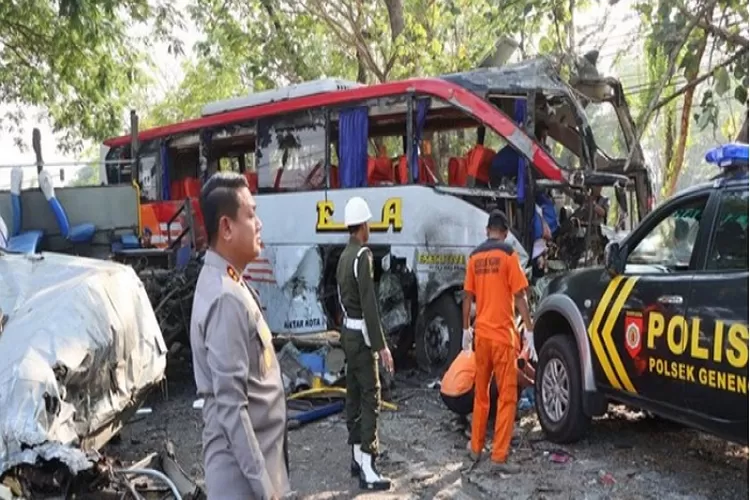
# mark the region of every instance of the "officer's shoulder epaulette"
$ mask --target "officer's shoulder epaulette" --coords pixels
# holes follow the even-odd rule
[[[240,277],[236,270],[235,270],[233,266],[229,265],[227,267],[227,275],[234,281],[239,283],[240,279]]]

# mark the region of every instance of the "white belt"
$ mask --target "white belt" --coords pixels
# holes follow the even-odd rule
[[[362,331],[364,328],[364,321],[361,319],[355,319],[346,317],[348,318],[344,318],[343,325],[347,328],[353,330],[358,330]]]

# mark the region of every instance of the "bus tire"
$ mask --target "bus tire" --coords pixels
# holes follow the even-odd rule
[[[558,334],[548,339],[541,347],[535,379],[535,405],[540,424],[547,438],[554,443],[562,444],[575,442],[581,439],[586,432],[591,421],[590,417],[585,414],[583,407],[583,392],[579,356],[574,338],[570,335]],[[567,394],[568,405],[555,406],[554,401],[560,400],[557,391]]]
[[[417,362],[420,368],[433,375],[442,375],[461,351],[463,329],[460,305],[453,299],[453,293],[448,291],[438,297],[426,307],[415,338],[415,354]]]

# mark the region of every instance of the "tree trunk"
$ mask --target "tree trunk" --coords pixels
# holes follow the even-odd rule
[[[388,13],[391,32],[391,41],[395,42],[398,37],[405,29],[405,24],[403,6],[402,0],[384,0]]]
[[[664,198],[668,197],[667,190],[671,185],[671,179],[673,178],[674,156],[674,148],[675,142],[674,131],[676,110],[674,106],[671,106],[666,109],[665,118],[666,123],[665,127],[664,152],[664,170],[662,187],[661,191]]]
[[[735,141],[747,144],[750,142],[748,138],[749,133],[748,132],[748,113],[750,112],[746,107],[746,112],[745,112],[743,124],[739,132],[736,137]]]
[[[667,188],[666,197],[670,197],[674,193],[684,161],[686,147],[690,129],[691,117],[691,111],[696,87],[691,87],[685,92],[680,122],[680,133],[672,169],[670,169],[670,176],[669,180],[665,179],[665,185]],[[685,74],[687,81],[691,81],[697,78],[700,65],[696,64],[692,70]],[[704,37],[697,53],[697,61],[701,60],[705,51],[707,43],[707,37]]]

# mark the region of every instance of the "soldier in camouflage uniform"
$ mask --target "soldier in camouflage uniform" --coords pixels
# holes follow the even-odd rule
[[[389,490],[392,481],[380,475],[373,462],[378,453],[377,422],[380,406],[380,388],[378,360],[382,359],[384,366],[389,372],[393,372],[393,360],[385,340],[380,320],[374,283],[372,252],[365,245],[369,238],[368,222],[372,217],[369,207],[362,197],[352,197],[345,206],[345,223],[350,233],[350,239],[339,260],[336,273],[340,303],[344,317],[341,339],[347,362],[347,392],[346,409],[348,433],[348,442],[352,447],[352,459],[351,470],[353,476],[359,475],[360,488],[372,490]]]

